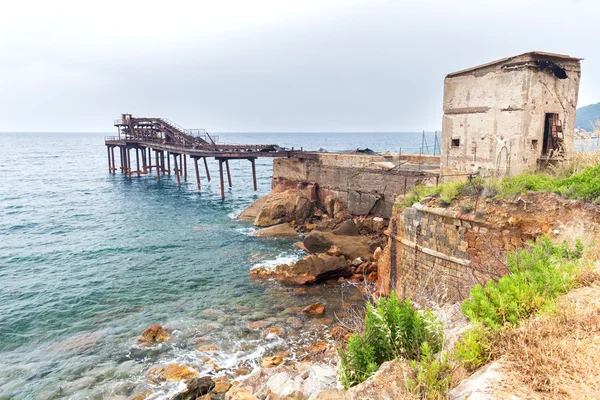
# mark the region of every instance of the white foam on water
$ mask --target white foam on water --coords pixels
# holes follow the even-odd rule
[[[244,235],[251,236],[252,236],[252,233],[258,229],[254,227],[242,227],[240,228],[235,228],[235,231]]]
[[[296,252],[286,252],[281,254],[273,259],[263,261],[259,263],[253,265],[251,269],[260,268],[273,269],[277,266],[283,264],[290,264],[296,262],[302,258],[302,251]]]

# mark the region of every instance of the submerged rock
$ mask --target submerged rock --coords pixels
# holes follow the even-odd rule
[[[283,223],[258,230],[253,232],[251,236],[262,237],[288,237],[290,238],[298,236],[298,234],[288,223]]]
[[[250,271],[250,276],[258,278],[274,278],[279,281],[288,284],[297,284],[301,285],[314,283],[318,281],[335,278],[351,276],[352,272],[343,257],[324,254],[310,255],[292,264],[282,264],[273,269],[261,268],[255,268]]]
[[[207,394],[212,391],[215,387],[215,383],[211,377],[207,376],[202,377],[193,377],[187,382],[186,389],[182,392],[178,394],[171,398],[171,400],[195,400],[199,397]]]
[[[302,311],[303,313],[308,315],[310,316],[317,315],[321,315],[325,312],[325,307],[326,306],[321,303],[315,303],[305,307]]]
[[[178,381],[190,379],[199,375],[199,372],[193,368],[182,365],[172,364],[165,367],[163,366],[159,366],[153,367],[149,369],[146,375],[147,379],[155,383],[159,383],[165,381]]]
[[[152,343],[156,343],[163,342],[169,339],[171,335],[159,324],[154,324],[147,328],[141,335],[139,339],[140,342]]]

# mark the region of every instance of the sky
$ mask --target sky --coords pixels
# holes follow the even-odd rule
[[[566,54],[583,58],[579,106],[600,102],[600,1],[596,0],[502,0],[439,0],[389,1],[337,0],[151,1],[22,0],[3,3],[0,18],[0,131],[113,132],[113,122],[122,112],[140,116],[168,118],[187,128],[204,128],[211,132],[359,132],[440,130],[442,114],[443,82],[445,74],[500,58],[535,50]]]

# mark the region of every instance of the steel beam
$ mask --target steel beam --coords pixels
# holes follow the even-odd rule
[[[197,185],[199,192],[201,189],[201,184],[199,172],[198,163],[198,158],[193,158],[195,166],[195,171],[196,175]]]

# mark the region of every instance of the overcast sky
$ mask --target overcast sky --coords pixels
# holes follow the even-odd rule
[[[600,102],[600,0],[539,1],[498,1],[424,0],[406,1],[312,0],[290,1],[280,0],[110,1],[19,0],[3,3],[0,18],[0,131],[113,131],[112,121],[122,113],[168,118],[187,128],[203,128],[215,132],[254,131],[403,131],[437,130],[441,128],[443,80],[447,73],[503,57],[534,50],[561,53],[583,58],[579,106]]]

